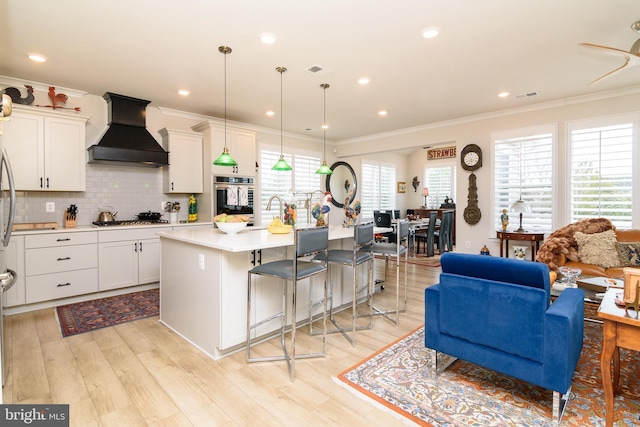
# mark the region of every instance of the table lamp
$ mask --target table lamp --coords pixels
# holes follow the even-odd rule
[[[519,213],[519,228],[514,232],[524,232],[527,231],[523,229],[522,225],[523,213],[530,213],[531,211],[530,207],[525,201],[520,198],[513,203],[510,207],[511,212]]]
[[[427,196],[429,195],[429,191],[428,188],[424,187],[422,191],[422,195],[424,196],[424,207],[427,208]]]

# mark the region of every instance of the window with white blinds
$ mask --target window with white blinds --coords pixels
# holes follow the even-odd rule
[[[396,177],[396,166],[364,161],[363,160],[361,170],[362,183],[361,188],[361,205],[363,218],[368,219],[373,219],[373,210],[391,210],[395,209]]]
[[[429,208],[438,208],[444,201],[448,197],[456,201],[456,196],[455,192],[456,184],[456,167],[454,163],[452,166],[430,167],[425,169],[424,174],[424,187],[428,188],[429,192],[426,207]]]
[[[570,213],[572,222],[585,218],[602,217],[609,218],[617,228],[632,228],[633,162],[634,123],[629,122],[598,127],[585,127],[589,123],[578,124],[574,123],[570,127]]]
[[[280,152],[267,149],[261,149],[260,154],[260,179],[261,191],[260,204],[257,208],[256,217],[260,217],[262,225],[268,225],[277,214],[280,205],[277,199],[272,202],[271,210],[267,212],[266,207],[271,196],[278,195],[287,203],[295,203],[297,208],[298,221],[306,222],[307,216],[307,210],[305,206],[306,194],[322,188],[322,181],[325,176],[314,173],[321,165],[320,155],[316,156],[308,153],[283,153],[286,161],[292,167],[292,171],[275,171],[270,168],[279,160]]]
[[[530,208],[530,213],[523,213],[522,227],[527,231],[541,233],[552,232],[553,187],[553,151],[555,136],[555,126],[543,126],[541,127],[517,131],[514,137],[513,132],[492,134],[492,138],[494,146],[494,205],[492,215],[492,221],[497,229],[501,229],[501,222],[500,218],[503,209],[509,210],[510,206],[517,200],[524,200]],[[519,228],[519,213],[513,213],[509,212],[510,218],[509,230]]]

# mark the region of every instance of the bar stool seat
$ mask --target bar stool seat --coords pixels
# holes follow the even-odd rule
[[[333,299],[334,295],[333,286],[333,281],[330,282],[329,289],[329,296],[330,306],[328,310],[328,319],[332,322],[336,329],[325,331],[328,333],[333,333],[340,332],[352,346],[356,346],[356,330],[372,329],[372,316],[373,312],[371,301],[372,295],[373,273],[373,254],[372,250],[374,241],[373,222],[361,224],[354,227],[354,240],[353,249],[349,250],[341,249],[332,249],[328,251],[327,260],[331,269],[331,265],[337,265],[348,266],[352,268],[353,280],[352,303],[352,324],[350,330],[341,326],[334,317],[334,312]],[[366,296],[367,306],[370,312],[366,316],[369,320],[368,324],[364,326],[358,326],[357,321],[360,316],[358,314],[358,296],[365,287],[367,291]],[[365,262],[369,262],[367,284],[363,287],[359,287],[358,280],[357,267]],[[322,253],[313,258],[317,260],[325,261],[325,255]],[[346,333],[350,331],[351,337]],[[312,320],[309,325],[313,325]]]
[[[291,382],[295,380],[295,359],[324,357],[326,353],[327,285],[327,275],[328,265],[327,261],[308,260],[320,254],[327,256],[328,246],[328,226],[311,228],[295,230],[295,255],[293,259],[281,260],[274,261],[256,266],[248,272],[247,324],[246,337],[246,355],[247,363],[282,360],[286,360]],[[322,351],[300,354],[296,354],[297,304],[297,290],[299,281],[324,273],[324,295]],[[251,324],[252,292],[252,275],[277,278],[285,280],[287,285],[283,286],[282,301],[282,311]],[[281,321],[280,335],[282,350],[282,355],[270,356],[256,358],[251,356],[251,349],[252,345],[251,332],[258,327],[279,317]],[[289,355],[286,343],[286,326],[287,290],[289,283],[293,283],[291,306],[291,350]],[[310,293],[312,284],[310,280]]]
[[[409,220],[400,220],[397,224],[397,237],[395,243],[374,243],[372,249],[373,255],[385,256],[385,278],[384,282],[386,282],[388,263],[390,258],[395,258],[396,262],[396,305],[395,310],[386,310],[373,306],[374,315],[381,315],[398,325],[399,324],[400,312],[406,311],[407,293],[407,270],[408,252]],[[403,309],[400,308],[400,260],[402,255],[404,255],[404,286]],[[389,314],[395,314],[395,320],[390,317]]]

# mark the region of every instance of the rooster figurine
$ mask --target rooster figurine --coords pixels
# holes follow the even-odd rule
[[[28,105],[32,103],[35,98],[33,94],[33,87],[29,85],[25,85],[27,91],[27,95],[25,98],[21,98],[21,94],[19,89],[14,87],[8,87],[3,91],[11,98],[13,103],[16,104]]]
[[[67,95],[61,93],[56,95],[55,91],[55,87],[49,87],[49,90],[48,95],[51,100],[53,109],[60,108],[56,105],[59,103],[66,104],[68,97]]]
[[[330,210],[331,194],[327,191],[321,203],[317,203],[313,206],[312,211],[312,215],[315,220],[316,218],[316,226],[323,226],[328,224],[328,214]]]
[[[344,226],[354,226],[357,216],[361,213],[361,204],[359,200],[355,200],[352,206],[349,206],[349,202],[353,194],[351,193],[345,198],[343,210],[345,215]]]

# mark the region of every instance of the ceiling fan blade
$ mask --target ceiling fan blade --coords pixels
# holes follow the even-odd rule
[[[579,45],[586,48],[590,50],[613,55],[627,57],[634,55],[631,52],[616,48],[588,43],[579,43]]]
[[[598,82],[620,71],[626,67],[640,65],[640,54],[635,52],[632,47],[632,51],[627,51],[620,49],[588,43],[580,43],[579,45],[593,51],[595,51],[624,58],[625,60],[624,64],[608,73],[596,79],[588,84],[589,86]]]
[[[589,86],[598,82],[620,71],[626,67],[629,63],[630,61],[628,57],[623,65],[596,79],[589,83],[588,86]]]

